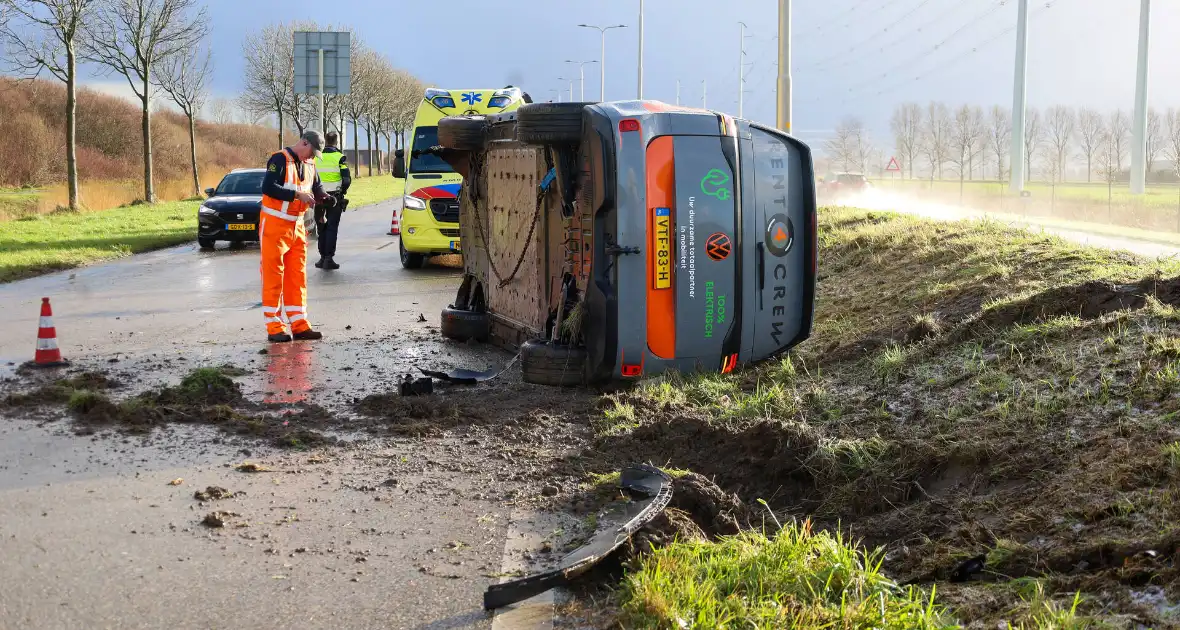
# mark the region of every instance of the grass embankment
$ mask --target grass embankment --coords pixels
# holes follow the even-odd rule
[[[0,222],[0,282],[7,282],[193,241],[196,237],[196,213],[200,201],[193,200],[128,206],[96,212],[60,212],[47,215],[32,215],[23,220]],[[351,210],[394,197],[396,187],[391,177],[357,179],[349,192]]]
[[[920,627],[941,621],[937,607],[910,619],[927,599],[881,581],[918,586],[957,621],[1032,627],[1174,627],[1180,618],[1180,412],[1180,264],[1147,261],[1124,253],[1085,248],[991,223],[940,223],[894,215],[830,209],[821,214],[821,268],[815,335],[789,357],[736,374],[667,379],[616,397],[596,428],[599,437],[587,456],[603,465],[645,460],[702,473],[748,501],[765,499],[783,522],[800,517],[879,551],[853,555],[839,539],[810,540],[794,526],[764,538],[680,543],[648,557],[630,574],[620,594],[625,627],[676,627],[704,610],[699,627],[786,627],[791,619],[839,620],[835,627]],[[984,554],[985,566],[961,582],[953,572],[961,562]]]

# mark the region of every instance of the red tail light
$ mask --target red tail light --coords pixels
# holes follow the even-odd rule
[[[636,132],[640,131],[640,124],[638,120],[634,119],[625,119],[620,121],[619,126],[620,132]]]

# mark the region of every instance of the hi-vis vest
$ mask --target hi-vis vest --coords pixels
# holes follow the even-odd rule
[[[315,165],[310,161],[303,162],[303,178],[299,177],[298,163],[286,149],[280,152],[286,158],[286,177],[282,188],[299,192],[304,192],[311,194],[316,175]],[[307,209],[307,205],[297,199],[289,202],[279,200],[264,194],[262,198],[262,213],[289,221],[295,221],[303,216]]]
[[[316,160],[316,170],[320,176],[322,186],[326,192],[332,192],[338,190],[341,184],[342,178],[340,165],[341,161],[344,157],[344,153],[337,151],[323,152]]]

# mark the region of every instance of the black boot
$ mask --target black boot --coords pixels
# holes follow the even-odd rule
[[[322,268],[328,270],[335,270],[340,268],[340,265],[335,262],[333,256],[326,256],[322,261]]]
[[[320,340],[323,336],[321,332],[309,329],[304,331],[294,333],[293,337],[296,340]]]
[[[321,258],[313,265],[317,268],[324,268],[326,257],[321,256]]]
[[[283,333],[269,334],[268,339],[269,342],[280,343],[288,342],[292,341],[292,336],[285,332],[281,332]]]

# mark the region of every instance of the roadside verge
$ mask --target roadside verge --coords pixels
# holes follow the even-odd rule
[[[126,206],[103,211],[36,215],[20,220],[0,222],[0,283],[4,283],[190,242],[196,239],[196,210],[201,201],[191,200]],[[401,186],[391,178],[374,176],[356,179],[349,195],[353,199],[350,210],[390,199],[399,194]]]

